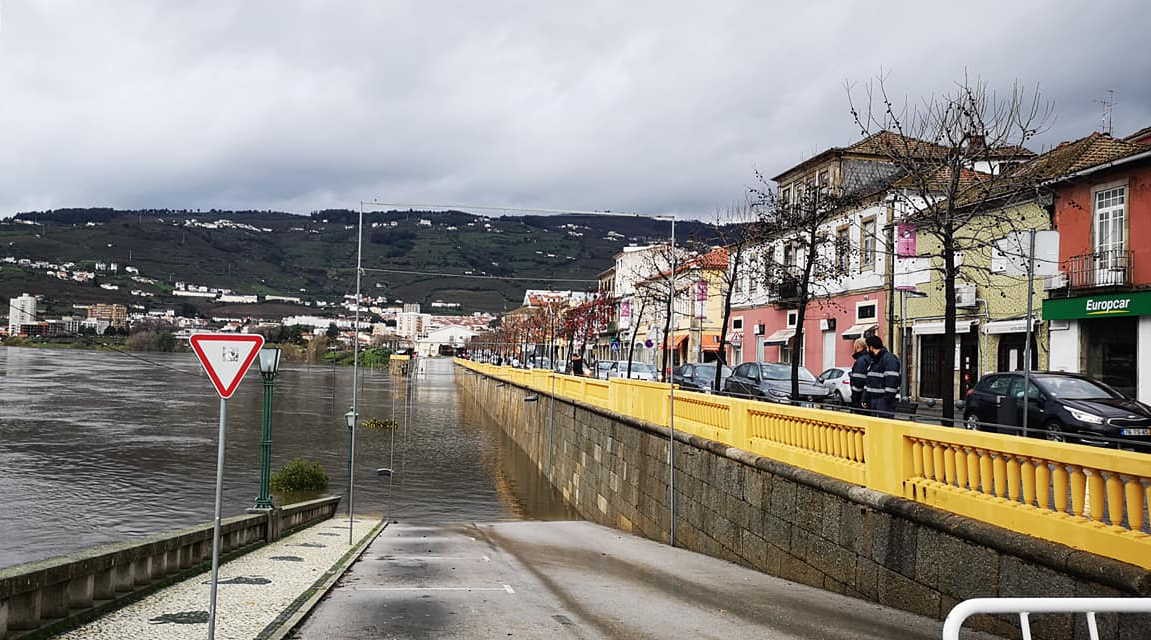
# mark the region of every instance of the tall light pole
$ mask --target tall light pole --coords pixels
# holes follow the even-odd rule
[[[361,283],[362,275],[362,240],[364,204],[361,200],[358,216],[357,235],[357,251],[356,284],[353,336],[353,373],[351,418],[349,422],[350,427],[349,454],[349,482],[348,497],[349,545],[353,544],[354,536],[353,524],[354,502],[354,458],[355,454],[356,426],[355,421],[358,416],[358,401],[359,381],[358,370],[360,309],[362,305]]]
[[[272,409],[273,385],[278,372],[281,350],[276,347],[265,347],[259,351],[259,367],[264,389],[263,397],[260,456],[260,481],[259,494],[255,503],[255,510],[272,509],[274,505],[269,490],[272,440],[271,435]]]

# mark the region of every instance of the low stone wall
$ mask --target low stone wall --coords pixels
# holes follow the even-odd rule
[[[0,571],[0,640],[41,637],[86,621],[131,602],[166,585],[205,570],[211,563],[213,524],[207,524],[134,542],[99,547],[75,554],[7,568]],[[340,497],[329,497],[291,505],[278,509],[225,519],[221,523],[221,557],[234,557],[294,531],[334,516]]]
[[[666,542],[670,539],[674,504],[675,543],[682,547],[739,563],[786,579],[940,619],[959,601],[974,597],[1017,596],[1151,596],[1151,573],[1141,568],[1050,543],[793,467],[695,436],[675,433],[674,501],[669,500],[668,430],[590,406],[565,401],[458,368],[456,378],[469,411],[484,413],[519,445],[583,518]],[[1083,615],[1034,616],[1035,638],[1063,639],[1088,637]],[[1151,638],[1151,616],[1099,616],[1102,638]],[[1004,618],[978,617],[966,626],[1018,638],[1018,623]]]

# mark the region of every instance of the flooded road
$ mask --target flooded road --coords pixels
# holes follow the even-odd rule
[[[0,567],[65,554],[82,548],[208,522],[213,508],[218,400],[192,354],[130,354],[0,347],[0,541]],[[468,404],[457,399],[450,360],[429,361],[425,375],[408,380],[393,378],[383,371],[363,371],[360,418],[394,419],[401,427],[392,431],[360,431],[356,439],[356,509],[409,523],[441,524],[572,517],[515,445]],[[273,470],[296,456],[319,461],[330,475],[329,493],[346,495],[348,435],[342,416],[350,405],[352,369],[287,364],[276,381],[273,417]],[[251,371],[230,402],[224,492],[224,515],[236,515],[253,504],[258,491],[258,451],[262,386],[257,372]],[[376,467],[393,467],[397,473],[391,479],[376,476]]]

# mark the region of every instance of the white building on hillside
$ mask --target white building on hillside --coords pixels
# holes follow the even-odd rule
[[[9,321],[9,334],[14,336],[21,334],[23,325],[36,323],[37,307],[37,301],[35,297],[26,293],[10,300]]]
[[[464,347],[469,339],[477,335],[475,331],[462,326],[450,326],[428,332],[426,336],[418,339],[416,348],[419,355],[426,357],[443,354],[448,355],[456,349]]]

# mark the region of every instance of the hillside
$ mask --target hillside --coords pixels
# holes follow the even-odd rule
[[[99,274],[95,283],[73,283],[7,262],[0,263],[0,299],[27,292],[45,295],[51,307],[65,307],[73,303],[114,302],[163,306],[190,301],[170,295],[176,281],[231,289],[238,293],[268,294],[337,300],[354,288],[356,212],[344,210],[320,211],[307,216],[276,212],[71,209],[18,214],[14,219],[0,220],[0,258],[28,259],[91,269],[96,262],[119,263],[119,275]],[[612,256],[628,243],[665,240],[668,223],[640,217],[579,215],[486,217],[455,211],[436,212],[394,211],[364,214],[364,294],[426,304],[436,300],[460,302],[464,311],[497,311],[519,305],[525,288],[594,288],[594,283],[555,283],[376,272],[372,269],[501,276],[588,279],[612,265]],[[690,221],[677,224],[677,238],[706,241],[713,235],[708,224]],[[141,284],[122,271],[128,265],[156,283]],[[132,289],[154,293],[154,297],[131,296]],[[99,283],[120,285],[119,291],[100,288]]]

